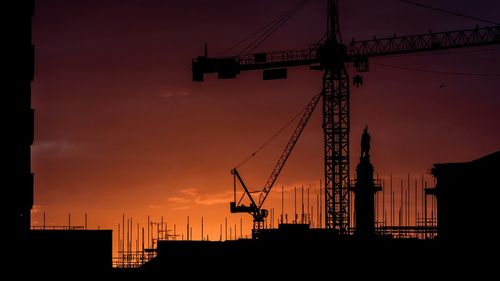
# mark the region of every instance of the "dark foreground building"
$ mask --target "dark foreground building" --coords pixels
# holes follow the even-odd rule
[[[318,276],[330,279],[363,276],[405,279],[411,279],[432,274],[474,273],[475,279],[495,268],[491,265],[495,258],[488,258],[497,240],[495,229],[499,213],[497,207],[500,172],[500,151],[472,162],[434,165],[433,173],[437,179],[436,188],[427,192],[436,195],[438,202],[439,240],[395,239],[388,237],[378,237],[368,240],[362,240],[351,237],[339,238],[328,230],[315,230],[306,225],[282,225],[277,229],[262,232],[257,239],[220,242],[196,241],[159,241],[157,249],[157,256],[138,269],[115,271],[111,278],[131,277],[135,274],[153,274],[167,277],[178,277],[189,280],[193,277],[215,278],[225,280],[241,277],[245,279],[268,279],[272,277]],[[54,230],[30,231],[30,212],[33,205],[33,179],[30,150],[33,142],[34,116],[31,106],[31,83],[34,71],[34,49],[31,39],[31,23],[34,12],[34,0],[19,1],[4,1],[1,20],[3,45],[1,54],[3,74],[0,78],[3,106],[1,111],[2,145],[1,186],[4,204],[0,204],[6,248],[5,260],[0,271],[12,279],[21,279],[26,276],[71,280],[90,275],[97,279],[105,279],[111,271],[112,261],[112,231]],[[371,178],[372,169],[368,166],[366,178]],[[371,228],[372,214],[367,216]]]
[[[34,12],[34,0],[26,0],[24,1],[3,1],[2,6],[2,15],[0,16],[2,43],[0,55],[1,61],[0,89],[2,106],[0,111],[1,145],[0,185],[3,201],[1,205],[2,210],[0,214],[3,226],[10,230],[6,235],[10,237],[26,234],[30,228],[30,212],[33,205],[33,175],[31,171],[31,146],[33,142],[34,122],[34,112],[31,106],[31,85],[34,75],[34,48],[32,44],[32,19]]]
[[[479,241],[496,241],[498,237],[497,232],[491,230],[498,227],[498,220],[500,216],[499,200],[500,186],[500,151],[491,154],[470,162],[435,164],[431,172],[437,180],[435,189],[427,189],[427,193],[435,196],[437,200],[438,224],[438,237],[443,240],[464,241],[474,240]]]
[[[66,272],[85,274],[110,272],[112,265],[112,231],[97,231],[75,230],[68,227],[60,227],[68,230],[31,230],[31,211],[34,200],[34,178],[31,169],[31,147],[34,137],[34,111],[31,107],[31,83],[34,78],[34,47],[32,43],[32,20],[35,9],[35,0],[3,1],[0,19],[2,34],[1,60],[0,91],[2,98],[0,114],[1,142],[0,188],[2,192],[1,216],[4,257],[0,273],[15,279],[25,277],[51,277],[57,280]]]
[[[24,254],[22,258],[25,264],[29,264],[31,269],[38,273],[38,275],[44,277],[63,272],[67,272],[84,274],[97,273],[110,273],[112,268],[112,230],[31,230],[24,245],[18,248],[24,249]]]
[[[377,240],[341,239],[335,239],[331,232],[300,229],[286,230],[279,228],[273,235],[269,234],[269,239],[251,240],[242,240],[219,242],[195,241],[163,241],[158,244],[158,256],[142,267],[141,271],[148,274],[162,272],[175,274],[182,273],[187,278],[200,276],[221,277],[224,281],[231,276],[259,274],[266,276],[284,276],[288,277],[308,275],[315,276],[325,276],[327,269],[330,273],[338,271],[338,276],[361,276],[367,272],[356,270],[361,268],[370,272],[393,267],[402,270],[415,270],[415,263],[424,260],[426,256],[432,256],[437,259],[442,259],[442,252],[437,241],[411,240],[397,240],[381,239]],[[286,232],[290,232],[291,237],[287,237]]]

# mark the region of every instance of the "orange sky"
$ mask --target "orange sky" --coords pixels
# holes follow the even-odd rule
[[[231,169],[263,143],[298,112],[320,88],[321,74],[304,68],[290,69],[287,81],[260,81],[260,73],[244,73],[235,80],[223,81],[211,76],[203,83],[191,82],[191,58],[202,54],[204,41],[209,43],[209,53],[214,55],[237,42],[290,7],[289,1],[256,1],[246,4],[226,0],[210,1],[132,1],[74,1],[48,0],[37,2],[33,34],[36,51],[36,74],[33,86],[33,106],[36,110],[35,142],[32,149],[35,178],[35,207],[33,211],[33,225],[40,225],[43,211],[50,225],[66,225],[68,212],[72,213],[72,224],[83,224],[84,213],[89,214],[89,227],[114,228],[124,214],[144,223],[148,214],[158,221],[160,217],[184,230],[187,215],[194,221],[194,232],[198,234],[201,216],[205,216],[206,232],[218,240],[220,223],[228,216],[233,227],[242,217],[248,227],[250,216],[229,214],[228,202],[232,197]],[[467,161],[500,149],[500,90],[499,77],[444,75],[399,70],[375,64],[379,63],[437,71],[500,74],[500,45],[427,54],[374,59],[369,72],[364,75],[364,87],[352,89],[351,146],[353,168],[359,153],[358,145],[362,128],[368,123],[372,137],[372,158],[376,171],[382,175],[424,175],[435,162]],[[477,22],[440,14],[388,0],[373,2],[374,1],[341,1],[341,26],[345,40],[408,34],[475,27]],[[321,114],[317,109],[275,186],[310,186],[315,189],[323,176]],[[321,38],[324,31],[324,0],[314,0],[267,42],[261,46],[261,51],[305,47]],[[263,185],[291,133],[291,128],[239,171],[251,186]],[[484,0],[458,4],[450,0],[440,0],[431,4],[499,22],[500,3]],[[279,206],[279,193],[271,195],[268,206]],[[293,204],[288,201],[287,208],[290,213]]]

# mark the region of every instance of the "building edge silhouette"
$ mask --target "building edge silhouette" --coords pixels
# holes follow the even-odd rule
[[[55,276],[59,273],[69,272],[87,274],[95,272],[103,273],[110,272],[112,267],[112,230],[79,230],[69,227],[62,227],[58,230],[31,230],[31,212],[34,202],[34,176],[31,170],[31,149],[34,139],[34,110],[31,106],[31,84],[34,80],[35,50],[32,40],[32,21],[35,14],[35,0],[24,0],[22,1],[7,1],[2,5],[4,13],[1,18],[3,42],[2,47],[2,65],[4,70],[0,80],[2,87],[3,106],[2,111],[2,159],[3,163],[1,171],[3,197],[2,214],[4,229],[3,233],[6,238],[6,250],[7,261],[4,274],[13,272],[17,277],[30,276],[35,272],[39,276]]]
[[[30,229],[31,216],[30,214],[33,204],[34,185],[33,174],[31,170],[31,147],[34,137],[34,111],[31,107],[31,83],[34,78],[34,47],[32,43],[32,19],[34,15],[34,0],[28,1],[9,1],[4,4],[5,12],[3,25],[4,49],[2,62],[4,69],[1,80],[4,106],[2,112],[2,121],[6,123],[1,127],[4,132],[2,140],[4,144],[3,149],[2,182],[4,195],[7,200],[8,209],[2,213],[4,223],[9,228],[9,233],[17,237],[26,236]]]

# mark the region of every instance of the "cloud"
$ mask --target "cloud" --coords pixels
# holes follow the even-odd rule
[[[177,210],[184,210],[194,206],[194,205],[203,206],[210,206],[222,204],[227,204],[233,200],[234,192],[207,193],[203,192],[199,189],[190,187],[179,190],[177,196],[174,196],[167,199],[170,204],[170,208]],[[319,182],[311,180],[309,181],[298,181],[291,184],[284,184],[284,191],[287,193],[294,192],[295,188],[297,188],[297,192],[301,192],[302,185],[304,187],[304,191],[308,190],[313,193],[319,191]],[[281,185],[277,185],[272,192],[278,194],[281,192]],[[236,196],[238,199],[243,195],[243,190],[238,190]],[[258,201],[260,196],[256,193],[252,194],[253,198]],[[247,196],[244,196],[243,202],[249,203]],[[279,197],[274,197],[275,199]]]
[[[182,189],[180,192],[186,195],[191,196],[193,197],[198,195],[199,194],[199,190],[195,188],[185,188],[187,189]]]
[[[186,210],[190,208],[190,204],[192,201],[193,200],[183,197],[179,196],[175,196],[167,199],[170,204],[170,208],[174,210]]]
[[[178,210],[188,209],[191,204],[199,205],[208,206],[219,204],[225,204],[231,201],[233,196],[232,192],[217,193],[211,194],[200,194],[199,189],[195,188],[187,188],[180,190],[181,196],[176,196],[166,199],[172,204],[172,208]]]
[[[208,205],[225,204],[230,202],[233,196],[225,193],[223,194],[215,194],[204,196],[199,196],[195,198],[194,202],[199,205]]]
[[[168,198],[168,201],[174,204],[186,204],[190,202],[192,200],[182,197],[172,197]]]
[[[177,210],[186,210],[190,209],[190,207],[186,205],[187,206],[176,206],[172,207],[172,209]]]
[[[191,94],[191,92],[186,90],[177,91],[167,90],[163,90],[160,92],[160,96],[163,98],[170,99],[168,98],[181,97],[190,96]]]
[[[149,204],[149,208],[153,209],[157,209],[161,208],[157,205],[155,205],[151,204],[150,206]]]
[[[66,154],[75,151],[79,149],[79,145],[75,144],[77,143],[70,142],[66,140],[57,141],[55,140],[50,140],[52,141],[47,141],[35,142],[33,145],[32,149],[33,153],[47,153]]]

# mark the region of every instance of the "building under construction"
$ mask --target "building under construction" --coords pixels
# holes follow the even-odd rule
[[[206,73],[217,73],[220,78],[235,78],[241,71],[264,70],[264,79],[286,79],[286,67],[305,66],[323,72],[323,91],[313,98],[258,199],[254,199],[235,168],[233,174],[244,189],[250,203],[246,206],[235,200],[229,209],[233,212],[251,214],[254,220],[253,238],[230,241],[182,241],[156,238],[152,248],[135,253],[133,258],[122,249],[121,262],[116,263],[115,274],[159,273],[190,276],[221,276],[226,279],[234,274],[262,274],[271,272],[283,276],[294,276],[298,273],[322,276],[356,276],[367,271],[383,275],[400,270],[415,272],[431,267],[445,270],[458,266],[446,267],[441,264],[442,259],[470,266],[476,263],[488,264],[480,253],[496,244],[494,221],[500,216],[495,204],[500,186],[500,151],[466,163],[433,164],[432,173],[436,179],[436,187],[422,187],[424,205],[430,197],[435,199],[437,207],[437,222],[428,218],[426,205],[413,220],[413,225],[382,221],[376,213],[376,194],[385,192],[386,187],[374,177],[375,166],[370,157],[370,138],[367,128],[363,133],[361,154],[356,169],[356,179],[350,180],[349,141],[350,126],[349,115],[349,78],[346,71],[346,64],[352,63],[359,72],[367,71],[369,57],[438,50],[500,43],[500,27],[495,27],[353,42],[349,45],[344,45],[338,35],[337,1],[329,0],[328,5],[328,25],[325,40],[309,49],[243,55],[243,57],[209,58],[206,54],[193,60],[193,80],[202,81]],[[12,52],[22,50],[19,56],[6,56],[5,62],[10,76],[2,80],[6,93],[6,100],[10,105],[3,120],[17,120],[22,122],[5,126],[8,149],[5,160],[10,170],[1,170],[5,181],[14,185],[3,188],[11,199],[3,213],[10,238],[14,243],[8,247],[12,253],[10,261],[46,273],[68,270],[75,272],[112,272],[111,231],[89,230],[69,227],[51,230],[32,230],[30,224],[30,211],[33,205],[33,175],[30,169],[30,149],[33,139],[33,111],[31,107],[30,84],[33,79],[33,46],[31,40],[31,22],[35,1],[11,2],[7,6],[16,16],[11,25],[18,28],[4,35],[12,48]],[[321,98],[323,111],[325,155],[325,228],[312,228],[308,222],[290,224],[281,222],[277,228],[265,228],[268,211],[262,207],[278,176],[310,116]],[[358,85],[361,77],[354,77]]]
[[[463,272],[473,273],[480,267],[487,272],[491,271],[490,262],[482,253],[497,242],[493,232],[484,231],[481,227],[464,226],[464,218],[487,226],[500,214],[494,207],[494,196],[471,203],[469,192],[485,189],[496,191],[500,186],[500,151],[470,162],[458,163],[435,164],[432,172],[436,178],[436,187],[425,189],[427,197],[436,196],[438,212],[437,230],[434,225],[394,226],[376,226],[373,214],[373,207],[369,209],[364,205],[353,205],[357,212],[355,228],[348,235],[340,236],[333,229],[311,228],[309,224],[294,223],[290,224],[282,223],[276,228],[255,230],[252,239],[242,239],[227,241],[178,241],[171,239],[157,240],[154,255],[138,264],[136,268],[128,268],[132,272],[154,273],[169,272],[186,272],[187,276],[220,276],[221,272],[225,274],[241,274],[245,266],[264,267],[263,271],[270,276],[287,276],[292,277],[298,274],[309,274],[313,276],[324,276],[324,270],[328,268],[339,272],[339,276],[356,276],[365,274],[360,268],[373,271],[415,272],[416,276],[434,273],[442,274],[451,270],[456,271],[458,266],[464,266]],[[356,202],[373,201],[374,194],[379,188],[371,177],[371,166],[362,160],[358,167],[358,177],[354,188],[355,196],[361,196]],[[471,207],[467,213],[463,206]],[[367,178],[360,178],[361,172]]]

